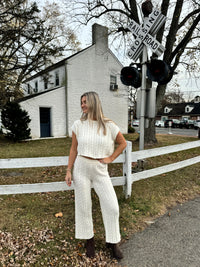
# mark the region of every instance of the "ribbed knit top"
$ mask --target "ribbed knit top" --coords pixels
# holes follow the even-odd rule
[[[78,155],[80,155],[93,158],[103,158],[111,156],[114,150],[114,145],[116,137],[119,131],[119,127],[113,122],[112,121],[106,122],[106,135],[103,134],[103,130],[101,127],[98,132],[98,122],[93,120],[87,120],[83,121],[79,120],[76,120],[72,126],[72,130],[75,134],[78,142]]]

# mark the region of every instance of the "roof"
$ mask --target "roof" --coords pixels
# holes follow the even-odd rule
[[[79,51],[72,55],[63,59],[60,61],[56,63],[51,65],[52,66],[49,66],[43,70],[41,71],[40,71],[34,75],[33,75],[24,81],[25,82],[27,82],[31,80],[36,77],[40,76],[45,73],[56,68],[65,64],[65,62],[73,57],[75,57],[77,55],[90,48],[92,45],[88,47]]]
[[[16,100],[15,102],[19,102],[18,103],[31,99],[44,94],[48,93],[57,89],[61,88],[62,87],[58,87],[44,91],[39,92],[37,93],[31,94],[29,95]]]
[[[194,109],[192,110],[190,114],[196,114],[194,115],[198,114],[199,116],[200,112],[200,103],[194,103],[193,106],[194,104]]]
[[[164,114],[176,116],[189,115],[200,115],[200,103],[188,102],[189,103],[184,103],[168,104],[158,112],[158,115],[162,115]],[[185,108],[186,106],[193,107],[193,109],[189,112],[185,112]],[[167,113],[164,113],[164,108],[165,108],[167,107],[172,110],[171,111]]]
[[[94,45],[91,45],[81,50],[70,56],[65,58],[58,62],[49,66],[43,70],[41,71],[40,71],[34,75],[33,75],[25,80],[24,83],[25,83],[39,76],[43,75],[43,74],[56,68],[65,64],[67,60],[68,60],[74,57],[90,48],[96,44],[92,44]],[[108,50],[112,56],[116,59],[119,64],[123,67],[123,65],[110,49],[108,49]]]
[[[33,79],[37,77],[41,76],[46,73],[59,67],[65,65],[68,60],[78,55],[96,45],[94,44],[93,44],[89,46],[68,57],[67,57],[56,63],[49,66],[48,67],[25,80],[24,83],[28,82]],[[60,88],[61,87],[56,87],[58,88],[55,88],[47,90],[37,93],[32,94],[24,97],[17,100],[17,102],[22,102],[27,100],[38,96],[44,94],[48,93],[53,90]],[[122,63],[119,60],[109,48],[108,51],[115,59],[118,64],[119,64],[123,67]]]

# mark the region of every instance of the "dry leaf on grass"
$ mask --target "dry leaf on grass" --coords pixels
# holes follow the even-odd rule
[[[58,218],[63,217],[63,213],[61,212],[57,213],[56,212],[55,217]]]

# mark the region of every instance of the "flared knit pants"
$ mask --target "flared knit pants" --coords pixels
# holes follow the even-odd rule
[[[111,243],[117,243],[120,241],[119,218],[119,207],[117,197],[110,178],[108,172],[108,168],[107,164],[100,163],[98,160],[94,160],[86,158],[81,156],[77,156],[74,166],[73,177],[75,192],[75,237],[78,239],[89,239],[94,236],[93,227],[92,210],[91,189],[92,185],[99,198],[105,230],[106,238],[106,242]]]

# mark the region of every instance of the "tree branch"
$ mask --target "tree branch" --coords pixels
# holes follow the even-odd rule
[[[171,54],[169,58],[170,63],[171,62],[175,56],[177,53],[177,55],[173,68],[175,69],[177,67],[178,63],[178,61],[182,53],[183,53],[186,46],[189,42],[191,39],[191,37],[196,27],[200,21],[200,13],[194,21],[192,25],[182,40],[177,46],[173,52]]]
[[[171,61],[169,60],[171,53],[173,49],[173,46],[175,42],[176,38],[176,34],[178,30],[178,23],[180,16],[183,4],[183,0],[180,0],[176,2],[175,10],[174,11],[172,20],[169,32],[167,38],[166,45],[167,49],[164,55],[164,59],[167,63],[171,63]]]
[[[130,18],[134,20],[138,23],[140,23],[137,9],[137,4],[135,0],[129,0],[129,2],[131,10],[131,14]]]
[[[197,9],[188,14],[182,21],[178,26],[179,29],[184,26],[187,21],[193,16],[199,13],[200,13],[200,8],[198,9]]]
[[[169,4],[170,0],[163,0],[161,7],[161,13],[165,16],[167,16],[167,13],[169,8]],[[164,25],[161,27],[156,36],[156,38],[161,44],[162,42],[162,40],[165,28],[165,22]]]

